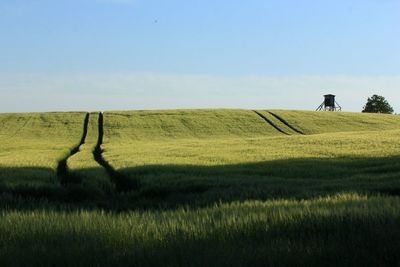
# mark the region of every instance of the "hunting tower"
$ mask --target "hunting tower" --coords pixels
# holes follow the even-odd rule
[[[317,109],[317,111],[341,111],[341,106],[336,102],[335,97],[337,96],[330,94],[326,94],[328,95],[324,95],[324,101]]]

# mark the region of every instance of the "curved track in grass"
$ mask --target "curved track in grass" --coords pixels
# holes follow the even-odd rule
[[[60,179],[61,185],[65,185],[73,183],[79,183],[78,179],[70,175],[69,175],[68,171],[67,162],[70,157],[79,152],[80,145],[84,145],[88,130],[89,117],[89,113],[87,113],[84,121],[83,132],[82,137],[79,144],[73,148],[69,154],[63,159],[59,162],[57,169],[57,175]]]
[[[112,182],[115,184],[115,188],[117,192],[126,192],[138,189],[139,185],[138,180],[130,179],[121,173],[117,171],[107,162],[103,156],[103,151],[101,147],[103,143],[104,133],[104,115],[100,111],[99,116],[98,127],[98,140],[97,144],[93,153],[95,160],[103,167],[104,167],[108,174],[111,178]]]

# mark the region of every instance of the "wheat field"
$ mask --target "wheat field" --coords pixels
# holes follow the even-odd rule
[[[0,114],[0,136],[2,140],[0,152],[0,266],[6,266],[199,266],[396,266],[400,264],[400,197],[400,117],[394,115],[271,110],[205,109],[201,110],[175,110],[48,113],[26,113]]]

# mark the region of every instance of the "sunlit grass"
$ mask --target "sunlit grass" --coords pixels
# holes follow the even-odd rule
[[[57,186],[59,181],[56,175],[56,171],[59,161],[67,156],[70,152],[72,148],[78,144],[82,134],[83,124],[85,113],[74,113],[28,113],[0,114],[1,123],[0,132],[2,139],[0,153],[0,181],[5,187],[24,186],[31,186],[35,187],[48,186]]]
[[[334,125],[349,130],[352,125],[355,131],[348,131],[309,135],[303,135],[296,133],[273,116],[267,118],[292,135],[285,135],[275,130],[273,134],[254,131],[250,129],[242,134],[230,134],[231,123],[218,123],[218,132],[225,134],[195,137],[189,129],[186,135],[175,137],[180,132],[181,122],[188,120],[197,121],[196,111],[190,112],[173,113],[171,122],[167,119],[170,113],[166,111],[159,111],[167,125],[158,121],[157,128],[160,135],[152,136],[147,128],[136,127],[133,122],[140,112],[125,112],[123,117],[110,113],[105,113],[106,131],[104,147],[104,157],[115,169],[140,182],[143,194],[185,202],[195,202],[202,198],[204,202],[222,199],[235,199],[258,198],[265,199],[277,197],[310,197],[338,192],[356,191],[364,193],[395,192],[400,189],[400,181],[396,178],[400,173],[400,166],[397,162],[400,155],[399,126],[393,125],[389,127],[386,120],[397,120],[383,115],[382,127],[397,128],[397,130],[378,131],[370,125],[373,121],[377,122],[380,115],[344,114],[345,118],[354,117],[356,122],[352,124],[342,120],[342,116],[326,115],[330,118],[329,125]],[[253,112],[245,114],[273,129],[274,128]],[[204,131],[212,131],[214,124],[210,123],[202,127]],[[321,113],[309,112],[319,118]],[[359,128],[364,118],[365,128]],[[176,193],[186,195],[181,197],[176,198]],[[218,111],[230,114],[231,110]],[[234,113],[224,116],[234,117]],[[266,116],[270,113],[263,112]]]
[[[203,138],[228,137],[252,137],[261,135],[266,136],[281,135],[281,133],[269,125],[251,110],[207,109],[201,110],[170,110],[109,112],[105,112],[105,143],[134,140],[141,141],[194,138],[199,139]]]
[[[158,141],[136,141],[126,138],[122,138],[114,143],[110,142],[104,145],[105,155],[115,167],[122,168],[156,164],[169,164],[206,166],[254,163],[287,159],[355,157],[387,157],[399,155],[400,147],[398,140],[400,129],[381,132],[376,131],[370,132],[342,133],[326,134],[307,136],[286,136],[268,137],[260,136],[252,138],[233,138],[186,139]],[[114,130],[109,129],[110,133]]]
[[[278,110],[270,110],[275,114],[281,117],[292,126],[299,130],[303,131],[306,134],[312,134],[355,131],[378,131],[399,129],[400,125],[400,116],[384,114],[361,113],[341,112],[324,112],[302,111]]]

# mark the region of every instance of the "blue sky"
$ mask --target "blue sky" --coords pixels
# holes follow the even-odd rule
[[[328,0],[324,1],[256,0],[243,1],[121,0],[1,0],[0,8],[0,112],[17,111],[140,109],[216,107],[303,109],[313,109],[319,105],[324,93],[335,93],[346,111],[359,111],[369,95],[376,93],[386,96],[398,113],[400,109],[400,0]]]

